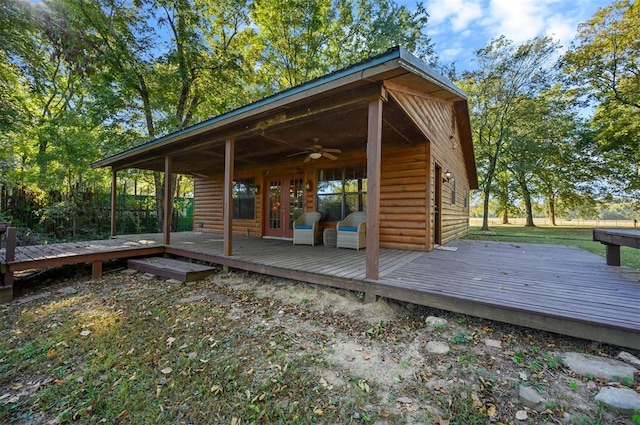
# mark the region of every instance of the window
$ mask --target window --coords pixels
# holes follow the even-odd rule
[[[255,181],[252,177],[248,179],[244,179],[234,180],[232,187],[233,209],[233,219],[255,219],[255,206],[256,188]]]
[[[366,211],[366,195],[367,189],[366,166],[350,166],[352,167],[324,169],[319,170],[317,193],[317,200],[318,212],[320,212],[322,221],[338,221],[342,219],[353,211]]]
[[[455,179],[451,179],[450,183],[451,187],[451,203],[452,205],[456,203],[456,181]]]

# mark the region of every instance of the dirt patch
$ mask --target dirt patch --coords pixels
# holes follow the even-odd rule
[[[622,385],[640,391],[639,381],[612,383],[573,375],[559,360],[560,353],[570,351],[610,357],[618,355],[619,348],[387,300],[364,305],[362,294],[241,272],[212,275],[206,280],[183,286],[114,272],[97,281],[74,278],[36,288],[2,309],[0,387],[0,420],[29,424],[74,421],[80,423],[133,423],[155,420],[178,423],[260,423],[277,422],[288,423],[465,424],[469,423],[580,424],[635,424],[631,416],[599,409],[593,397],[605,385]],[[120,403],[125,406],[139,397],[143,406],[133,410],[119,405],[112,412],[89,396],[103,387],[106,394],[99,397],[117,397],[122,385],[129,385]],[[532,387],[545,401],[539,408],[528,407],[519,394],[519,387]],[[439,324],[427,325],[427,316],[443,319]],[[90,367],[101,369],[92,377]]]

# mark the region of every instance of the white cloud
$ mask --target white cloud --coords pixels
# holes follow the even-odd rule
[[[534,37],[544,32],[545,28],[545,15],[548,11],[546,2],[538,0],[491,0],[486,23],[488,24],[487,30],[493,38],[502,35],[515,42],[521,42]]]
[[[560,42],[563,48],[566,49],[575,36],[577,28],[579,22],[578,19],[569,19],[565,16],[559,15],[554,15],[547,20],[546,36],[547,35]]]
[[[571,2],[564,0],[425,0],[429,16],[428,32],[435,43],[437,52],[442,62],[457,61],[463,69],[469,66],[474,50],[486,46],[491,39],[502,35],[518,44],[535,37],[547,35],[560,42],[565,50],[575,35],[578,24],[589,19],[598,7],[608,6],[612,0],[575,0]],[[416,0],[397,0],[402,3],[411,4]]]
[[[467,28],[471,22],[481,17],[482,13],[481,0],[435,0],[428,3],[428,10],[430,17],[429,22],[435,26],[450,23],[452,31],[461,31]]]

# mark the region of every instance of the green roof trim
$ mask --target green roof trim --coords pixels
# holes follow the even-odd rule
[[[357,63],[264,98],[255,102],[246,105],[185,128],[146,142],[134,147],[91,164],[92,168],[97,168],[109,166],[116,162],[157,147],[161,147],[169,144],[173,141],[224,121],[252,111],[322,85],[359,73],[394,60],[398,60],[400,66],[421,77],[466,100],[466,94],[458,88],[447,78],[439,73],[401,46],[395,46],[380,54]]]

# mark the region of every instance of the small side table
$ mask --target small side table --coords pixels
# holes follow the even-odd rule
[[[335,229],[333,228],[328,228],[324,230],[323,235],[323,242],[324,246],[329,247],[334,247],[335,249],[337,242],[337,233]]]

